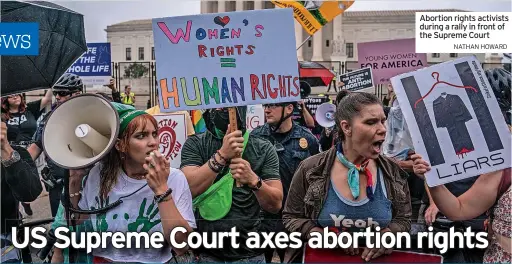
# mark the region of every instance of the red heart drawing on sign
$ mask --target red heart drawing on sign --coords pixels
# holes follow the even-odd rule
[[[229,23],[230,21],[230,20],[229,16],[225,16],[221,18],[222,17],[218,16],[214,18],[214,23],[222,26],[223,27]]]
[[[221,22],[225,23],[223,24],[226,25],[230,22],[230,18],[227,16],[223,16],[225,17],[221,18]]]

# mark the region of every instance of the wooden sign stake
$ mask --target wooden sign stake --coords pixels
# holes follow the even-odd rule
[[[237,130],[238,126],[237,125],[237,114],[236,107],[230,107],[229,109],[228,107],[229,115],[230,131],[227,132],[231,133]],[[242,185],[240,182],[236,181],[236,186],[238,187],[242,187]],[[240,155],[238,155],[234,157],[236,158],[240,158]]]

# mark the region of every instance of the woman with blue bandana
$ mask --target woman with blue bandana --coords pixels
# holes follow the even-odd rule
[[[364,232],[368,227],[381,232],[408,232],[410,228],[411,207],[409,191],[405,172],[390,159],[382,155],[382,147],[386,134],[386,118],[381,101],[374,94],[355,92],[344,97],[340,102],[336,111],[336,122],[339,129],[339,143],[329,150],[304,160],[293,177],[288,198],[283,214],[283,221],[289,232],[300,232],[306,240],[314,232],[323,233],[324,228],[338,232]],[[340,249],[351,255],[359,255],[367,261],[392,252],[383,248],[365,248],[363,244],[360,248]],[[288,250],[284,261],[298,261],[302,251],[298,250]]]

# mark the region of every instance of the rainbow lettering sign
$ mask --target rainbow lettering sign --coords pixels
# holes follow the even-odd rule
[[[192,110],[295,101],[300,100],[300,89],[294,30],[293,9],[270,9],[261,10],[163,18],[153,19],[153,30],[155,47],[156,65],[161,112],[173,112],[179,110]]]

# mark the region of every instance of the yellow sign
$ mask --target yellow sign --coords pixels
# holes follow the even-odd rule
[[[355,0],[350,1],[270,1],[281,8],[293,8],[295,18],[311,36],[317,31],[320,30],[323,26],[331,21],[346,10],[353,4]]]

